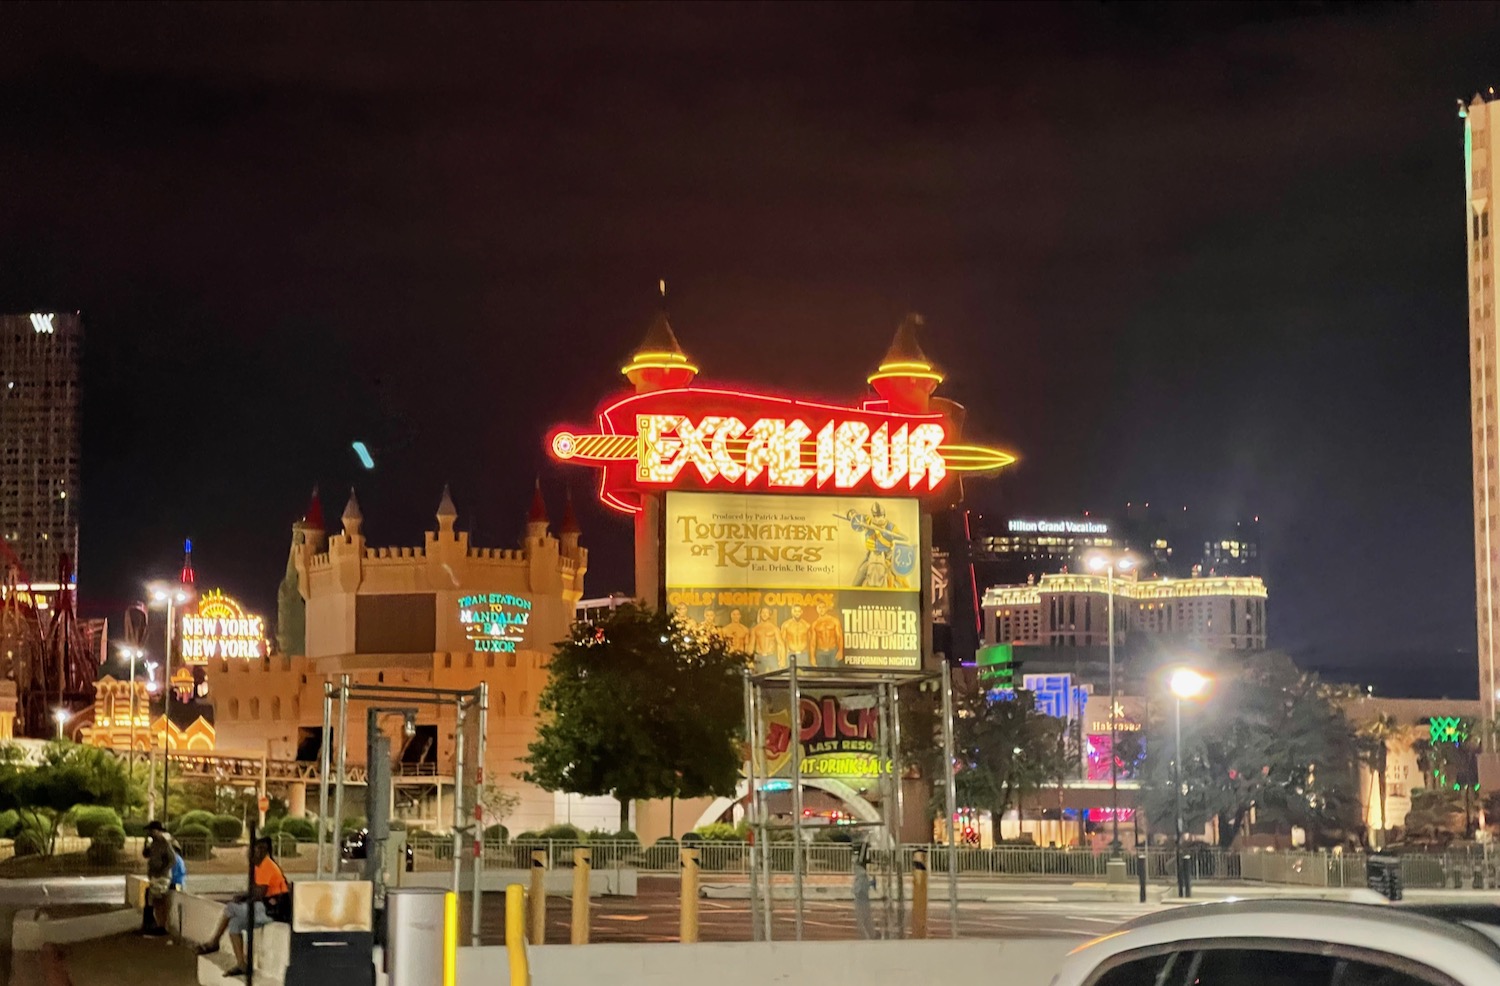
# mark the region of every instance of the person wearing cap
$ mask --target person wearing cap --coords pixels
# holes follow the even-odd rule
[[[143,934],[154,936],[164,936],[168,934],[168,903],[170,898],[172,873],[176,860],[176,854],[170,838],[160,821],[153,820],[145,827],[146,839],[142,855],[147,861],[147,905],[154,919],[154,926],[143,920]]]

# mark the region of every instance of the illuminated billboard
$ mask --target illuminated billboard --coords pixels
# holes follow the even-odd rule
[[[920,511],[915,498],[807,496],[673,492],[666,496],[663,539],[667,607],[688,625],[724,636],[730,646],[753,655],[756,671],[772,671],[792,665],[815,667],[919,668],[921,664]]]
[[[184,664],[201,665],[212,659],[257,659],[265,656],[267,649],[263,618],[245,612],[238,602],[217,590],[212,590],[200,596],[195,613],[186,614],[182,617],[179,641],[179,654]]]
[[[798,738],[802,757],[801,772],[804,777],[850,780],[873,780],[890,771],[890,763],[882,765],[879,754],[879,713],[869,695],[856,696],[840,693],[802,694]],[[787,708],[789,696],[783,692],[769,697],[770,708],[765,723],[765,768],[768,777],[790,777],[792,732]]]
[[[532,600],[512,594],[489,593],[462,596],[458,601],[459,619],[474,652],[515,653],[524,642],[532,611]]]
[[[596,432],[559,428],[548,437],[548,449],[555,459],[601,469],[601,497],[607,505],[629,512],[639,509],[641,494],[669,490],[746,490],[927,495],[945,485],[950,473],[991,473],[1015,460],[1002,450],[958,442],[952,419],[943,411],[897,411],[885,401],[868,401],[857,407],[720,389],[694,388],[659,390],[627,396],[600,409]]]

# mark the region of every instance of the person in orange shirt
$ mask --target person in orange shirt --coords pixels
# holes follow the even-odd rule
[[[256,928],[269,924],[273,919],[286,920],[290,917],[285,913],[290,904],[290,887],[280,866],[272,857],[272,844],[270,838],[258,838],[251,848],[254,887],[250,893],[237,895],[231,903],[225,905],[221,921],[212,939],[198,948],[198,955],[209,954],[218,950],[224,933],[229,932],[236,961],[228,976],[244,975],[246,971],[244,935],[253,919]]]

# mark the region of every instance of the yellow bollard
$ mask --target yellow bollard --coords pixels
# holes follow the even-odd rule
[[[912,865],[912,890],[911,937],[915,939],[927,938],[928,895],[927,851],[918,849],[913,852]]]
[[[442,986],[456,986],[456,972],[458,929],[458,898],[456,893],[450,892],[445,894],[444,907],[444,929],[442,960]]]
[[[588,944],[590,935],[590,907],[589,890],[591,863],[591,850],[586,848],[575,848],[574,855],[571,925],[571,943],[575,945]]]
[[[541,945],[545,943],[546,899],[546,890],[545,883],[548,860],[548,853],[543,850],[534,850],[532,854],[532,864],[530,890],[530,911],[531,915],[530,944]]]
[[[509,964],[510,986],[530,986],[529,959],[527,951],[525,889],[519,884],[511,884],[506,888],[505,911],[505,940]]]
[[[681,884],[680,943],[694,943],[698,941],[699,927],[698,912],[699,854],[698,848],[680,848]]]

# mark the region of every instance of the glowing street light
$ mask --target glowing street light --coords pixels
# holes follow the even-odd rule
[[[1114,554],[1101,551],[1089,554],[1086,560],[1087,567],[1096,574],[1102,570],[1106,575],[1108,660],[1109,682],[1110,767],[1112,820],[1111,851],[1115,854],[1120,853],[1118,785],[1117,728],[1118,709],[1115,648],[1116,626],[1113,583],[1116,570],[1123,574],[1132,570],[1136,565],[1135,559],[1127,553]]]
[[[146,652],[141,648],[126,644],[119,648],[121,656],[127,658],[129,662],[129,678],[130,700],[129,707],[130,723],[128,765],[133,773],[136,744],[137,709],[136,678],[136,668],[138,659],[143,661]]]
[[[166,620],[163,665],[163,717],[164,723],[163,740],[162,803],[160,819],[165,825],[168,816],[170,729],[171,681],[171,661],[173,641],[176,636],[175,616],[177,608],[188,602],[192,597],[191,587],[183,584],[164,581],[157,581],[147,585],[149,597],[148,604],[152,609],[165,609]]]
[[[1184,792],[1183,773],[1183,752],[1181,726],[1182,701],[1198,698],[1205,694],[1211,682],[1209,677],[1191,668],[1179,667],[1172,671],[1168,680],[1169,689],[1175,698],[1175,742],[1174,753],[1175,823],[1175,848],[1179,898],[1191,898],[1191,886],[1188,868],[1184,864],[1182,849],[1183,821],[1182,801]]]
[[[59,741],[64,738],[64,726],[71,717],[71,715],[68,710],[61,708],[54,710],[53,716],[57,726],[56,737]]]

